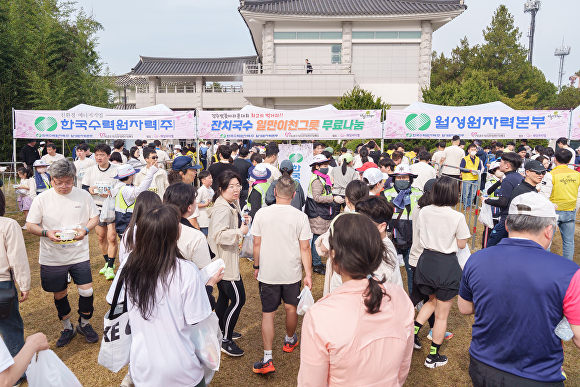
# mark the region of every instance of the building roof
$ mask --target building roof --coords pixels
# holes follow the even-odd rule
[[[239,10],[243,11],[268,14],[316,16],[349,16],[353,15],[368,16],[393,15],[439,13],[465,10],[467,7],[463,4],[463,0],[242,0]]]
[[[115,85],[120,87],[129,86],[144,86],[148,85],[148,81],[146,78],[140,77],[131,77],[129,73],[117,76],[114,77],[114,83]]]
[[[222,58],[168,58],[146,57],[141,56],[139,61],[130,74],[134,76],[165,75],[171,75],[204,76],[215,75],[230,76],[243,75],[243,65],[257,62],[257,56],[234,57]]]

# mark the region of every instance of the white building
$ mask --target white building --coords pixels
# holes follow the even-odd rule
[[[134,87],[136,108],[162,103],[173,109],[238,109],[248,104],[279,109],[301,109],[335,102],[344,94],[357,85],[390,103],[393,109],[401,109],[422,99],[421,89],[430,85],[432,42],[432,33],[467,10],[462,0],[241,0],[239,10],[249,29],[257,54],[249,57],[199,59],[159,58],[142,57],[129,74],[132,78],[141,78],[146,84]],[[217,89],[212,82],[223,84]],[[312,66],[307,68],[306,58]]]

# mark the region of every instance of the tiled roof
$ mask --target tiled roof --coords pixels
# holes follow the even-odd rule
[[[256,63],[257,56],[249,56],[245,57],[215,58],[167,58],[141,57],[139,62],[133,69],[130,75],[142,75],[140,76],[152,75],[243,75],[243,64]]]
[[[148,85],[148,80],[144,78],[140,77],[132,77],[131,78],[129,74],[125,74],[118,76],[114,77],[114,83],[115,85],[120,87],[127,86],[144,86]]]
[[[370,16],[416,14],[434,13],[460,11],[467,9],[462,0],[241,0],[240,11],[244,11],[268,14],[318,16]]]

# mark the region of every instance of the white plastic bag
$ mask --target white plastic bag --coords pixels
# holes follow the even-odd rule
[[[210,370],[217,371],[219,370],[220,363],[221,345],[223,337],[222,333],[219,327],[219,320],[214,311],[207,318],[200,322],[191,326],[191,330],[190,337],[195,347],[195,353],[201,364]],[[205,384],[208,384],[207,379]]]
[[[32,360],[26,371],[27,379],[29,387],[83,387],[74,374],[60,359],[52,350],[45,350],[38,353],[38,355],[33,356]]]
[[[466,244],[465,248],[459,250],[456,255],[457,255],[458,261],[462,269],[464,268],[466,263],[470,256],[471,255],[469,247]]]
[[[485,203],[482,203],[482,205],[478,219],[478,221],[488,228],[493,228],[494,226],[493,219],[492,210],[491,206]]]
[[[297,311],[298,315],[304,315],[310,307],[314,305],[314,300],[311,292],[309,287],[305,285],[299,296],[298,297],[300,300],[297,307]]]
[[[240,253],[240,257],[245,258],[253,258],[253,246],[254,240],[253,235],[249,235],[251,236],[246,236],[244,239]]]
[[[109,196],[105,198],[102,207],[99,220],[103,223],[111,223],[115,221],[115,198],[109,195]]]

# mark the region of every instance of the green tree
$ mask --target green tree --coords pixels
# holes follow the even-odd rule
[[[372,93],[357,86],[355,86],[351,91],[344,94],[339,101],[332,105],[339,110],[382,110],[382,120],[385,120],[385,110],[390,109],[391,105],[382,101],[382,97],[375,97]]]

